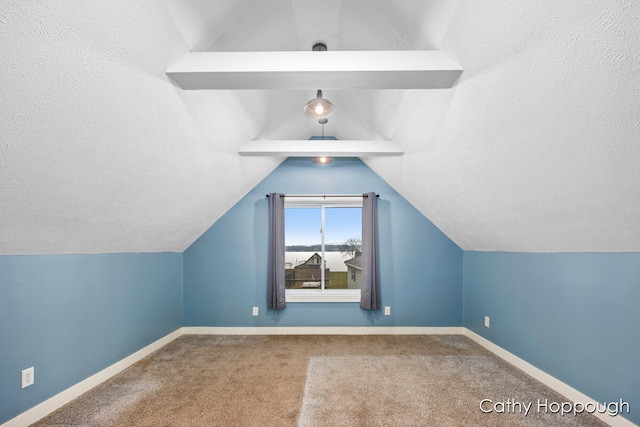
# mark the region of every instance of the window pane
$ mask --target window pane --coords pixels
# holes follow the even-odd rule
[[[326,280],[326,289],[360,289],[361,268],[360,264],[361,258],[362,208],[336,207],[326,207],[325,212],[325,256],[329,273]]]
[[[320,207],[312,207],[308,208],[285,208],[285,288],[290,289],[322,289],[322,264],[321,237],[322,211]]]

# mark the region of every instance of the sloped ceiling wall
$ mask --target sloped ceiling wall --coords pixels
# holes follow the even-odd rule
[[[407,154],[399,159],[371,160],[367,163],[401,192],[464,249],[515,251],[640,251],[640,4],[636,2],[510,2],[492,1],[450,3],[446,28],[432,35],[437,47],[458,60],[466,69],[454,91],[394,94],[400,111],[394,124],[376,116],[376,123],[390,123],[380,131],[400,144]]]
[[[341,139],[392,139],[407,152],[402,158],[365,159],[366,163],[464,249],[519,251],[640,251],[640,7],[635,0],[612,2],[409,1],[353,0],[197,1],[29,2],[6,0],[0,7],[0,202],[0,254],[182,251],[283,160],[277,158],[239,158],[236,151],[251,138],[303,139],[320,132],[320,127],[301,113],[302,105],[315,94],[310,91],[181,91],[165,74],[166,69],[190,50],[240,51],[307,50],[320,39],[332,50],[440,49],[460,63],[465,71],[454,89],[431,91],[336,91],[324,93],[339,108],[325,131]]]

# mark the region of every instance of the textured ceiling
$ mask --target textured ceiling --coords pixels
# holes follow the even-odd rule
[[[640,6],[637,0],[556,2],[380,0],[154,1],[71,2],[4,0],[0,10],[0,254],[182,251],[277,165],[282,159],[239,157],[236,151],[250,139],[303,139],[320,132],[319,126],[301,113],[301,106],[316,94],[311,91],[182,91],[164,72],[189,50],[233,51],[309,50],[314,42],[324,40],[331,50],[377,50],[440,49],[465,69],[454,89],[385,91],[352,90],[324,92],[338,108],[325,131],[341,139],[391,139],[407,153],[399,158],[364,159],[366,163],[464,249],[515,251],[640,251]]]

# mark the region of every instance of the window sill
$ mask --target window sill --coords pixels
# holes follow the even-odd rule
[[[325,290],[323,291],[318,289],[310,290],[285,290],[285,299],[287,303],[310,302],[360,302],[361,297],[361,293],[359,289],[345,290]]]

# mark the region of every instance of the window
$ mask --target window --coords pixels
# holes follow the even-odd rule
[[[355,273],[351,273],[354,265],[359,265],[358,259],[361,255],[362,213],[362,197],[334,197],[328,198],[316,197],[292,198],[285,199],[285,290],[287,302],[360,302],[360,290],[355,279]],[[350,280],[350,272],[354,278]]]

